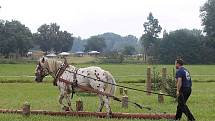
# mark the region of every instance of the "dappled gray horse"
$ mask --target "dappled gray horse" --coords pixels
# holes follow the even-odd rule
[[[62,109],[68,109],[72,111],[71,102],[71,93],[74,91],[80,91],[78,92],[84,91],[81,89],[77,87],[79,86],[74,86],[77,84],[83,86],[84,86],[107,93],[111,95],[114,95],[115,91],[115,85],[116,83],[113,77],[109,72],[104,70],[99,67],[97,67],[77,68],[71,65],[68,65],[60,61],[58,61],[54,59],[49,59],[44,57],[39,60],[39,61],[36,67],[35,73],[36,79],[35,77],[35,81],[40,82],[42,82],[44,77],[48,75],[50,75],[55,79],[55,83],[59,88],[60,92],[59,101],[62,107]],[[104,105],[106,106],[108,116],[110,116],[112,112],[111,113],[110,102],[110,97],[101,95],[102,94],[98,94],[99,99],[99,106],[97,111],[101,112]],[[63,104],[63,99],[66,99],[67,105]],[[64,81],[70,82],[69,84]],[[101,80],[103,81],[98,81]]]

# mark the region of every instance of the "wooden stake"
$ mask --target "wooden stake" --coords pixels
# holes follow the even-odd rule
[[[120,95],[123,95],[123,88],[121,87],[120,86],[119,91]]]
[[[125,87],[124,90],[124,95],[128,95],[128,91]]]
[[[158,102],[160,103],[164,103],[164,97],[162,92],[161,91],[159,95],[158,93]]]
[[[122,108],[128,108],[128,96],[123,96],[122,99]]]
[[[30,116],[30,104],[27,102],[26,101],[23,105],[23,106],[22,110],[23,108],[22,112],[23,116]]]
[[[167,76],[167,68],[163,67],[165,68],[162,68],[162,76],[161,89],[162,93],[166,92],[165,91],[165,87]]]
[[[151,85],[152,87],[151,80],[151,68],[149,66],[147,69],[147,80],[146,84],[147,90],[147,95],[151,95]]]
[[[83,111],[83,101],[81,101],[80,98],[77,102],[76,100],[76,111]]]

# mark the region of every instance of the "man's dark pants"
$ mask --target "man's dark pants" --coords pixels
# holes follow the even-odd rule
[[[178,104],[177,108],[176,117],[177,121],[179,119],[181,119],[182,115],[183,112],[187,117],[189,121],[194,121],[195,119],[189,109],[187,105],[186,104],[187,101],[190,95],[192,90],[190,89],[192,88],[181,88],[180,90],[180,94],[178,98]]]

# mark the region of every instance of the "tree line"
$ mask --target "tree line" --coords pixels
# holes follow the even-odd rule
[[[73,37],[72,33],[65,31],[60,30],[60,26],[55,23],[47,24],[43,24],[38,28],[36,33],[32,33],[25,25],[20,22],[15,20],[9,21],[0,20],[0,54],[4,56],[4,57],[8,57],[12,54],[21,56],[25,56],[26,52],[30,49],[39,49],[46,52],[54,51],[56,53],[64,51],[86,51],[96,50],[105,53],[121,53],[125,55],[131,55],[141,53],[144,61],[155,61],[159,63],[163,63],[167,64],[174,63],[174,60],[179,57],[184,59],[186,63],[193,64],[215,64],[215,56],[212,55],[215,53],[215,0],[208,0],[200,9],[200,16],[202,20],[202,25],[204,26],[204,30],[200,30],[194,29],[190,30],[186,29],[181,29],[169,32],[165,31],[159,23],[158,19],[155,18],[151,12],[147,18],[147,21],[143,23],[144,32],[139,40],[134,36],[130,35],[123,37],[119,35],[112,33],[105,33],[100,35],[92,36],[90,38],[82,40],[80,37]],[[163,36],[159,36],[161,35],[163,29]]]
[[[60,30],[60,26],[55,23],[51,23],[50,25],[44,24],[39,27],[36,33],[32,33],[29,28],[20,22],[15,20],[9,21],[5,21],[1,20],[0,23],[0,54],[5,57],[7,58],[12,55],[19,56],[25,56],[29,49],[40,49],[45,52],[55,51],[56,52],[68,51],[71,50],[74,38],[71,33],[70,33],[66,31],[62,31]]]

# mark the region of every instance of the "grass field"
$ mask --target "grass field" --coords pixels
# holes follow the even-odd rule
[[[31,105],[33,109],[40,109],[47,110],[60,111],[60,106],[57,101],[58,95],[58,89],[50,84],[46,83],[39,83],[41,84],[33,83],[22,84],[20,83],[5,83],[0,85],[0,98],[1,96],[0,104],[0,108],[15,109],[20,109],[25,101],[28,101]],[[213,121],[215,116],[214,112],[215,112],[214,103],[215,105],[215,98],[213,92],[215,92],[215,83],[194,83],[193,88],[193,93],[188,103],[197,120],[198,121]],[[111,105],[113,112],[134,112],[149,113],[159,112],[163,112],[174,113],[176,108],[176,103],[174,103],[172,98],[168,97],[165,97],[165,103],[160,105],[157,101],[157,95],[148,96],[144,93],[129,90],[128,95],[130,100],[152,107],[154,111],[148,111],[145,109],[144,110],[138,109],[129,104],[129,109],[122,109],[120,103],[112,101]],[[40,116],[32,116],[29,118],[24,118],[20,115],[0,114],[0,120],[15,120],[19,121],[24,120],[32,120],[30,121],[39,120],[46,120],[50,121],[65,120],[95,120],[98,118],[91,118],[69,117],[62,117]],[[96,111],[98,103],[98,98],[95,96],[79,95],[74,95],[74,101],[79,99],[83,100],[84,104],[84,110],[89,111]],[[146,87],[142,84],[129,84],[130,87],[134,87],[143,89]],[[119,93],[117,89],[116,95],[118,96]],[[73,107],[75,107],[74,102],[73,103]],[[101,120],[106,120],[105,118]],[[116,120],[115,118],[111,120]],[[164,119],[160,121],[165,121]],[[184,117],[184,121],[186,121]]]
[[[154,67],[149,65],[129,64],[103,64],[99,65],[91,64],[78,64],[74,66],[81,67],[94,66],[98,66],[103,68],[111,72],[117,81],[118,82],[130,81],[131,82],[137,81],[144,80],[146,79],[145,74],[146,76],[146,71],[147,67],[151,67],[153,68]],[[30,77],[34,75],[35,64],[0,64],[0,81],[23,81],[32,82],[34,77]],[[189,70],[194,81],[214,81],[215,83],[215,65],[189,65],[187,66],[186,66]],[[172,71],[174,67],[174,65],[157,65],[153,66],[161,73],[161,68],[163,67],[167,67],[169,76],[170,75],[172,75]],[[51,80],[47,78],[46,80]],[[29,77],[26,76],[31,76]]]
[[[34,75],[35,64],[0,64],[0,82],[33,82],[31,83],[0,83],[0,108],[20,109],[25,101],[29,101],[33,109],[38,109],[60,111],[60,106],[57,101],[58,95],[58,89],[49,83],[42,83],[38,84],[33,81],[34,79],[33,75]],[[215,79],[215,65],[190,65],[186,67],[190,70],[193,80],[203,81],[201,83],[193,82],[193,93],[188,103],[191,109],[198,121],[213,121],[215,116],[214,111],[215,113],[215,97],[213,93],[215,92],[215,82],[206,82],[211,80],[214,81]],[[127,82],[125,81],[135,82],[141,80],[145,80],[146,70],[149,65],[121,64],[103,64],[99,65],[89,64],[76,64],[77,67],[95,66],[99,66],[111,72],[114,76],[118,82]],[[128,90],[129,92],[128,96],[130,100],[152,107],[155,111],[162,112],[175,113],[176,105],[171,97],[165,97],[165,104],[158,104],[157,99],[157,95],[148,96],[147,97],[145,93]],[[87,118],[75,117],[63,117],[41,116],[30,116],[29,118],[25,118],[19,115],[0,114],[0,121],[10,120],[11,121],[20,121],[24,120],[31,121],[36,121],[40,120],[53,121],[65,120],[66,121],[71,120],[84,121],[98,120],[97,118],[93,118],[85,117]],[[94,96],[80,95],[74,96],[74,101],[80,99],[84,101],[84,109],[87,111],[96,111],[97,106],[98,102],[98,98]],[[141,110],[136,108],[130,105],[128,109],[121,109],[121,104],[114,101],[111,105],[114,112],[134,112],[149,113],[153,113],[146,110],[147,109]],[[119,85],[124,85],[141,89],[145,89],[144,83],[122,83]],[[161,71],[161,67],[168,67],[168,74],[171,75],[172,73],[173,65],[155,65],[156,69]],[[46,81],[50,82],[51,78],[45,78]],[[98,119],[101,120],[111,120],[109,119]],[[117,91],[116,94],[118,96],[119,93]],[[118,119],[116,119],[110,119],[114,121]],[[27,76],[33,76],[31,77],[25,77]],[[184,117],[183,121],[186,121]],[[74,108],[74,102],[73,105]]]

